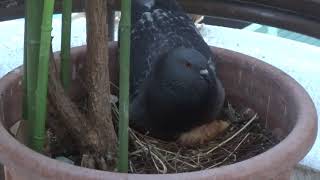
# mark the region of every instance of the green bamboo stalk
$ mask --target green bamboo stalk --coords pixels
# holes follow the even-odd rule
[[[24,30],[24,46],[23,63],[23,82],[22,80],[23,88],[23,93],[22,112],[22,116],[25,121],[28,118],[27,113],[28,109],[26,108],[28,107],[27,104],[27,43],[27,24],[28,20],[27,19],[27,15],[25,15]],[[25,8],[25,12],[29,11],[27,9],[27,7],[28,7],[26,4]]]
[[[35,94],[37,79],[37,74],[39,55],[40,33],[40,27],[42,18],[41,17],[43,6],[43,0],[27,0],[26,3],[26,34],[27,47],[26,54],[26,75],[27,83],[26,81],[27,93],[27,109],[28,131],[33,128],[35,117]],[[31,139],[31,135],[32,134],[28,133],[28,144],[30,144]]]
[[[70,84],[70,78],[71,74],[70,73],[70,45],[71,29],[71,25],[72,5],[72,0],[63,0],[62,19],[62,27],[61,46],[61,72],[60,70],[61,80],[62,84],[65,89],[68,89]]]
[[[47,99],[48,73],[49,57],[49,53],[51,42],[52,19],[54,7],[54,0],[44,0],[44,1],[41,30],[40,47],[39,57],[38,72],[37,84],[36,95],[36,117],[33,129],[31,129],[32,138],[31,141],[31,147],[38,152],[42,152],[45,136],[45,124],[47,109]]]
[[[129,82],[130,60],[129,62],[130,56],[130,46],[131,12],[131,0],[122,0],[121,5],[121,13],[122,13],[119,27],[120,29],[120,80],[119,113],[120,111],[119,118],[119,149],[118,170],[121,172],[128,172],[128,134],[129,112]]]

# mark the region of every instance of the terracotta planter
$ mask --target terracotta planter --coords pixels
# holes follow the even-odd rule
[[[92,170],[63,163],[49,158],[35,152],[15,140],[6,130],[21,118],[21,77],[22,73],[21,68],[16,69],[0,80],[0,94],[1,92],[0,115],[1,120],[0,129],[0,162],[5,165],[6,177],[7,180],[16,179],[27,179],[31,180],[48,179],[127,179],[217,179],[239,180],[240,179],[246,180],[251,179],[257,180],[268,179],[289,179],[290,172],[294,166],[299,161],[304,157],[311,147],[315,140],[316,134],[317,120],[315,108],[310,98],[303,88],[294,80],[284,73],[273,67],[254,58],[227,50],[221,49],[213,48],[218,57],[217,60],[218,72],[226,89],[227,95],[234,103],[240,102],[256,110],[262,118],[261,119],[282,141],[273,148],[264,153],[244,161],[230,165],[208,170],[188,173],[161,175],[148,175],[124,174]],[[73,81],[75,89],[79,89],[77,81],[82,68],[85,55],[85,47],[72,48],[73,66]],[[111,77],[114,82],[117,82],[117,64],[115,58],[115,47],[113,43],[111,46],[111,61],[110,66],[114,76]]]

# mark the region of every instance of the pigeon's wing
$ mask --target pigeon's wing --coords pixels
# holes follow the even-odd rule
[[[149,122],[145,119],[149,118],[145,116],[147,115],[146,111],[146,108],[145,103],[141,97],[142,96],[137,96],[137,97],[133,99],[130,103],[129,114],[130,120],[130,124],[131,126],[142,130],[144,131],[146,129],[141,129],[142,128],[148,126],[146,125],[150,126],[151,125],[147,124]]]

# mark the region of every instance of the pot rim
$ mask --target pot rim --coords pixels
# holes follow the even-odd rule
[[[310,150],[315,140],[317,132],[317,116],[315,107],[310,97],[303,87],[292,78],[280,70],[255,58],[239,53],[233,51],[220,48],[212,48],[217,52],[226,56],[236,56],[240,59],[250,64],[254,64],[255,67],[262,69],[273,77],[277,79],[281,85],[288,89],[298,107],[297,117],[297,121],[291,132],[278,144],[265,152],[246,160],[229,165],[211,169],[191,172],[168,174],[132,174],[112,172],[89,169],[61,162],[50,158],[36,152],[19,142],[9,134],[0,122],[0,161],[7,167],[20,167],[19,170],[23,170],[22,167],[29,172],[36,172],[49,178],[69,179],[76,177],[83,179],[103,179],[107,178],[125,179],[132,178],[147,179],[151,178],[160,179],[194,179],[192,178],[202,179],[218,177],[228,177],[228,179],[238,179],[245,178],[253,174],[258,174],[262,177],[268,177],[268,173],[274,169],[282,171],[288,170],[304,157],[306,153]],[[19,67],[9,73],[0,80],[0,93],[1,95],[11,82],[21,77],[23,68]],[[79,47],[72,48],[74,52],[83,49],[84,45]],[[282,165],[286,160],[285,166]],[[264,159],[270,159],[265,162]]]

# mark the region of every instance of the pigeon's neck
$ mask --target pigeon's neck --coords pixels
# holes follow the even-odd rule
[[[145,90],[146,94],[146,98],[154,103],[158,104],[159,107],[163,105],[164,107],[161,108],[168,108],[170,109],[179,107],[180,105],[189,106],[196,106],[200,105],[204,100],[205,102],[205,96],[207,95],[208,89],[202,89],[198,87],[193,87],[186,84],[182,81],[180,81],[156,80],[158,81],[153,80],[151,83],[146,84],[147,86]],[[172,107],[169,106],[174,106]]]

